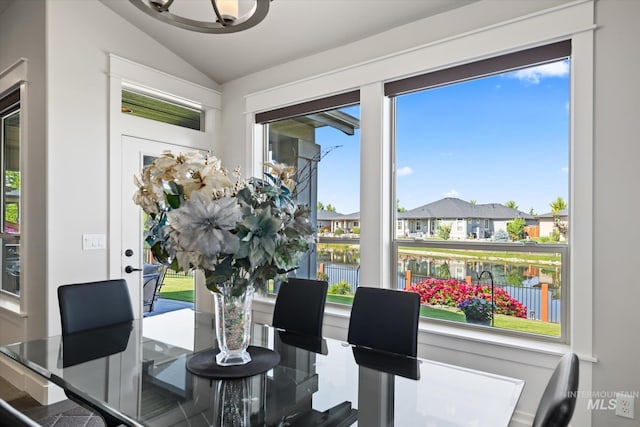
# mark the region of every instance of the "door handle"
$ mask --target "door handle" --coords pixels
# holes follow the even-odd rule
[[[143,270],[139,268],[135,268],[129,265],[125,267],[125,272],[127,273],[131,273],[135,271],[141,271]]]

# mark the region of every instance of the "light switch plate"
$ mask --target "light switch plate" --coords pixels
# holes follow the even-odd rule
[[[106,234],[83,234],[83,250],[91,250],[106,249]]]

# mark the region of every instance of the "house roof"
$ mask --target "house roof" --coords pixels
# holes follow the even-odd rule
[[[554,216],[555,215],[551,212],[548,212],[548,213],[537,215],[537,218],[553,218]],[[565,216],[565,217],[568,216],[568,208],[558,211],[556,215],[560,217]]]
[[[510,208],[498,203],[480,204],[472,204],[461,199],[448,197],[404,212],[398,213],[398,219],[449,218],[472,218],[495,219],[512,219],[518,217],[526,219],[533,219],[534,217],[527,213]]]
[[[321,221],[342,220],[360,220],[360,213],[356,212],[348,214],[344,214],[336,212],[332,212],[324,210],[317,210],[317,220]]]

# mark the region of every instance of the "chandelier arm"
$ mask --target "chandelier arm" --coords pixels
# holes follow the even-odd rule
[[[153,3],[155,7],[158,12],[168,12],[170,7],[174,1],[175,0],[168,0],[165,4],[161,4]]]
[[[219,10],[217,5],[216,0],[210,0],[215,14],[217,18],[217,20],[221,25],[225,26],[227,25],[225,20]]]

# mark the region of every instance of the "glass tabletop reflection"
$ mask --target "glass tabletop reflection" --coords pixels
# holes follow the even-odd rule
[[[192,375],[186,368],[187,359],[194,353],[216,347],[213,316],[186,309],[134,321],[129,324],[64,337],[58,336],[0,347],[1,352],[54,383],[81,396],[98,407],[105,408],[131,426],[305,426],[309,425],[412,426],[508,426],[525,381],[446,364],[356,348],[338,340],[307,337],[289,333],[264,325],[253,325],[252,345],[265,347],[280,353],[280,364],[265,373],[235,380],[212,380]]]

